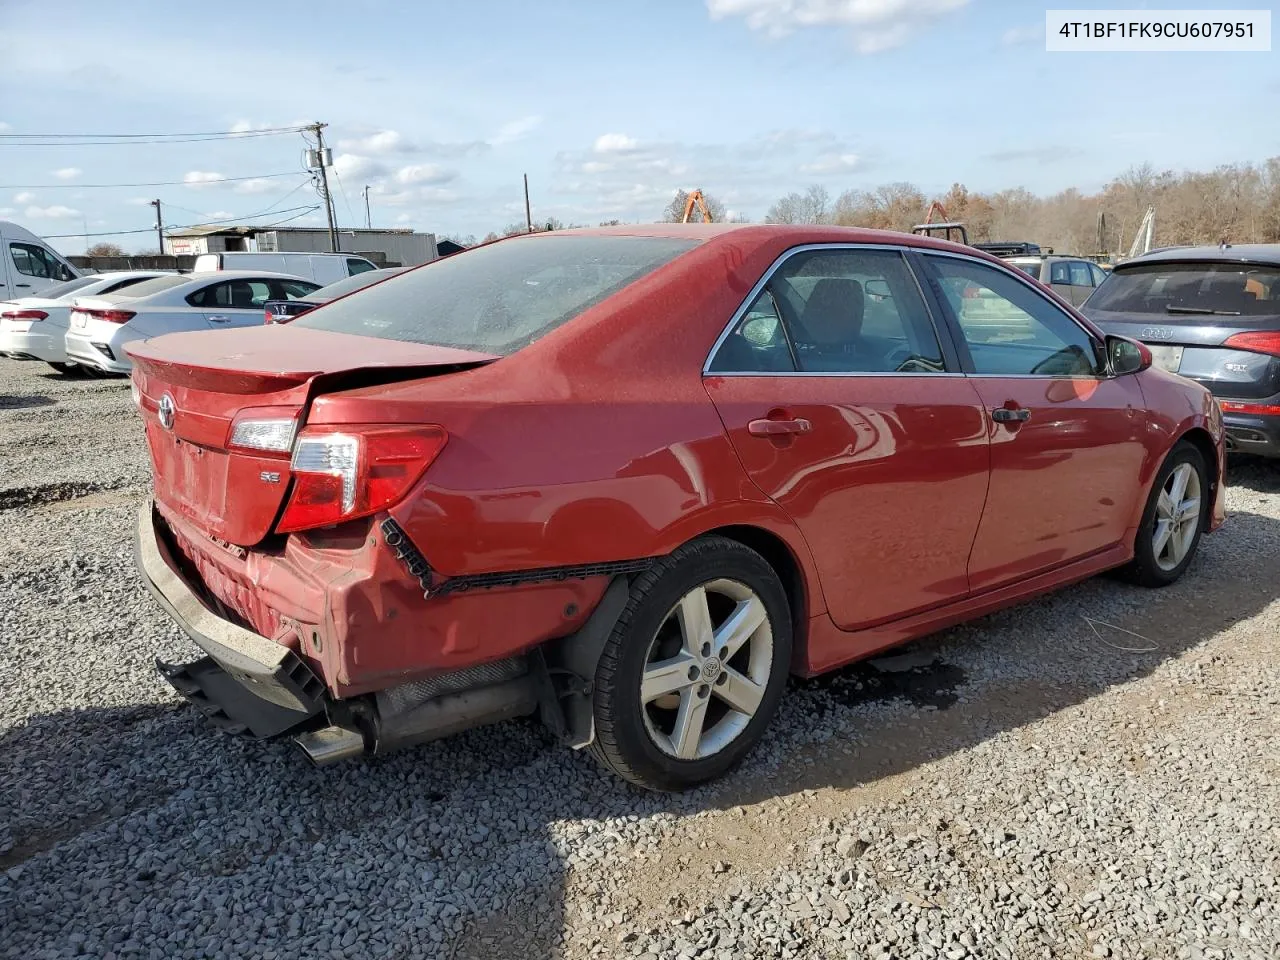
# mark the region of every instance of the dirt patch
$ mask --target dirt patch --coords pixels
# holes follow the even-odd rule
[[[63,504],[65,509],[71,509],[70,502],[84,499],[94,495],[109,493],[128,497],[126,489],[110,484],[91,481],[68,481],[32,485],[0,490],[0,511],[24,508],[37,508],[53,504]],[[90,507],[103,505],[91,502]]]

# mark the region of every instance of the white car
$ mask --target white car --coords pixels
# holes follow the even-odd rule
[[[129,374],[132,362],[123,349],[126,343],[176,332],[263,325],[266,301],[301,299],[319,288],[317,283],[290,276],[259,271],[222,271],[213,273],[161,277],[145,281],[124,293],[88,298],[77,298],[70,314],[70,326],[65,337],[66,356],[71,361],[110,374]]]
[[[0,355],[14,359],[42,361],[63,372],[75,364],[68,364],[64,344],[73,302],[78,297],[117,294],[128,297],[140,282],[167,275],[162,271],[121,271],[78,278],[54,285],[38,295],[0,302]]]

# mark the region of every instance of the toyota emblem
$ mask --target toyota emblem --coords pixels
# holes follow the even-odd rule
[[[162,396],[158,406],[158,418],[161,425],[167,430],[171,430],[173,426],[176,412],[176,405],[171,395],[167,393]]]

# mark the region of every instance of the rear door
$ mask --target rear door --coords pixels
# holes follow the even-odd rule
[[[845,630],[872,625],[945,603],[968,593],[966,566],[986,495],[989,451],[984,415],[977,392],[958,370],[950,342],[939,336],[906,258],[894,249],[826,246],[799,249],[770,272],[729,327],[707,365],[704,382],[748,475],[796,522],[815,558],[825,599],[833,620]]]
[[[1105,377],[1101,349],[1087,330],[1046,295],[1011,271],[962,256],[927,254],[933,285],[953,326],[964,366],[984,405],[985,430],[991,444],[991,483],[967,572],[973,591],[987,590],[1052,569],[1117,544],[1125,538],[1139,495],[1137,478],[1144,461],[1144,402],[1136,377]]]
[[[272,286],[274,278],[251,277],[219,280],[200,289],[187,297],[188,304],[200,310],[208,327],[214,329],[263,325],[266,302],[272,298]]]
[[[1070,302],[1076,306],[1081,305],[1092,294],[1094,286],[1090,265],[1087,261],[1079,260],[1072,260],[1068,265],[1070,284]]]

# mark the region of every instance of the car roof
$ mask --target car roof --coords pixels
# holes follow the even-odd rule
[[[930,237],[895,231],[866,228],[808,224],[694,223],[656,223],[587,228],[575,228],[530,234],[517,234],[494,242],[529,241],[564,236],[624,236],[690,239],[709,243],[724,242],[763,243],[786,239],[795,245],[831,243],[901,246],[961,253],[999,265],[1006,265],[1004,261],[972,246]]]
[[[1175,247],[1152,252],[1116,265],[1117,270],[1133,265],[1167,262],[1245,262],[1280,266],[1280,244],[1240,244],[1230,245]]]

